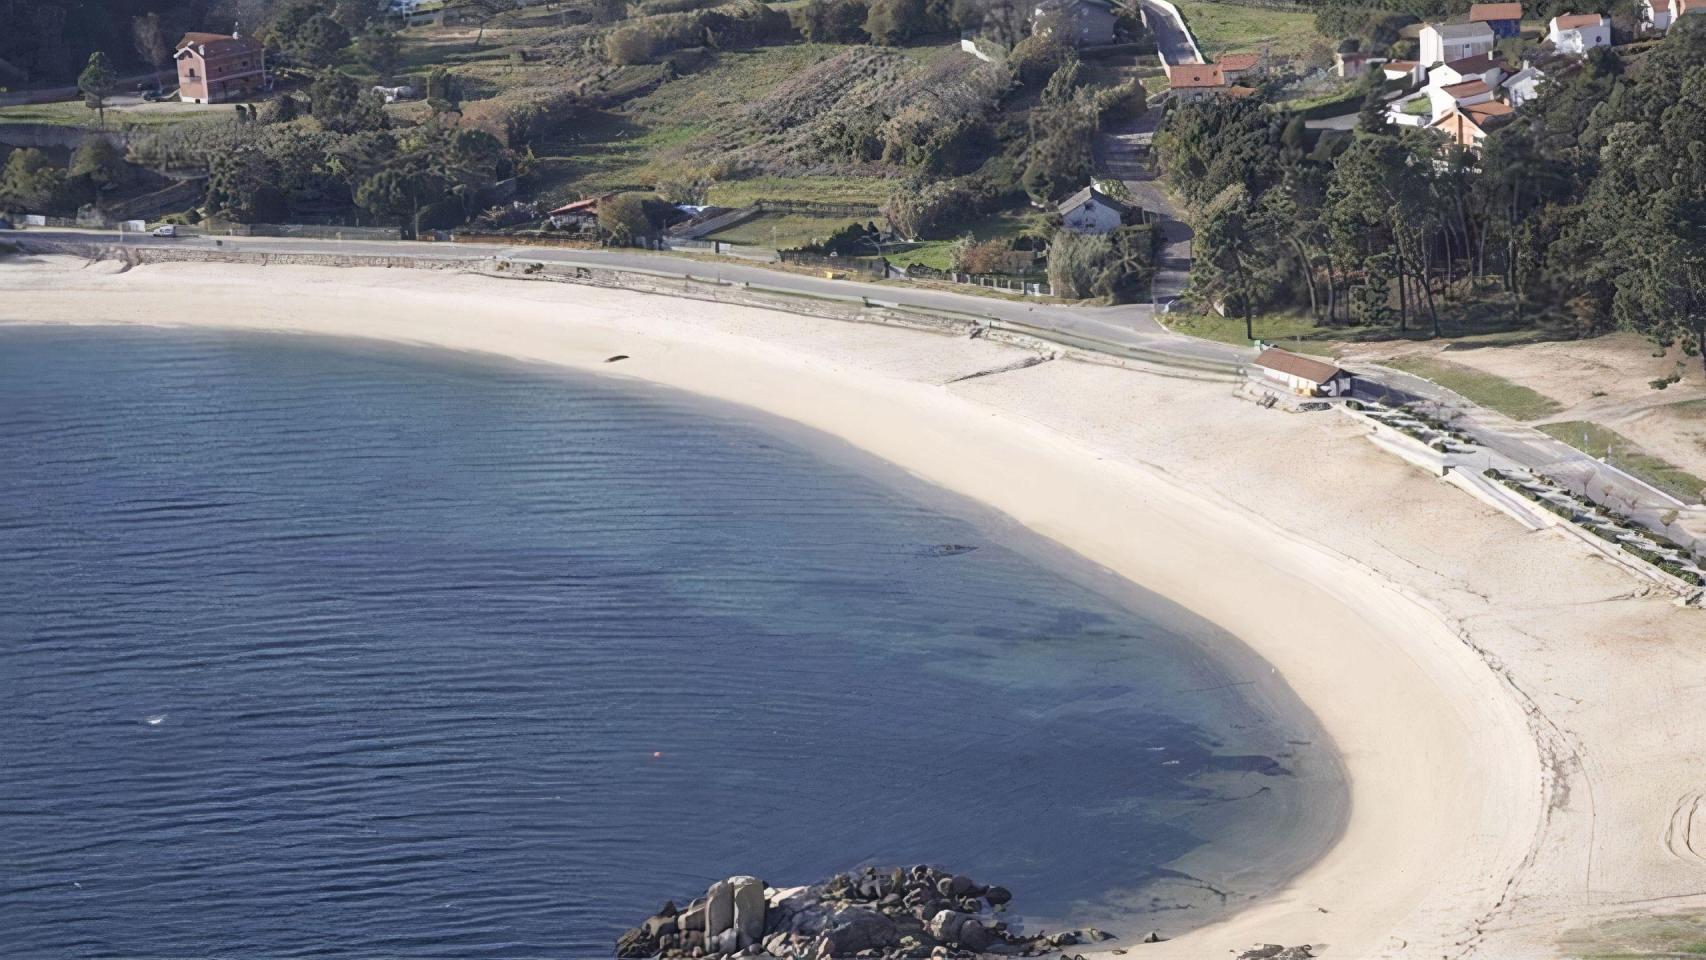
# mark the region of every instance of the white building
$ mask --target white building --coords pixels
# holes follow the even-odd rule
[[[1459,84],[1479,78],[1490,87],[1497,87],[1504,77],[1504,65],[1485,54],[1436,65],[1428,71],[1428,87],[1441,87]]]
[[[1706,13],[1706,0],[1647,0],[1642,0],[1642,17],[1645,28],[1657,32],[1664,32],[1681,17],[1689,14]]]
[[[1349,373],[1328,362],[1291,353],[1277,348],[1268,347],[1253,362],[1249,372],[1265,381],[1276,384],[1300,396],[1322,396],[1335,397],[1348,395],[1352,387],[1352,378]]]
[[[1522,69],[1504,80],[1501,85],[1504,100],[1513,108],[1519,108],[1537,96],[1539,87],[1545,80],[1545,75],[1539,68],[1526,64]]]
[[[1430,86],[1427,90],[1431,103],[1431,119],[1436,121],[1462,107],[1486,103],[1493,99],[1493,89],[1483,80],[1478,77],[1461,83],[1443,86]]]
[[[1548,38],[1558,52],[1569,54],[1583,54],[1594,48],[1609,46],[1611,41],[1609,19],[1599,14],[1571,14],[1556,17],[1551,21]]]
[[[1425,67],[1490,53],[1496,42],[1495,34],[1485,22],[1454,24],[1427,24],[1420,33],[1420,62]]]
[[[1063,219],[1062,229],[1079,234],[1106,234],[1121,226],[1130,207],[1123,202],[1102,192],[1093,185],[1081,190],[1060,204],[1057,208]]]

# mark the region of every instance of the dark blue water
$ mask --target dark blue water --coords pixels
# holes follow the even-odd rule
[[[1029,917],[1078,918],[1162,875],[1161,866],[1212,841],[1218,800],[1245,795],[1237,816],[1286,829],[1311,788],[1289,773],[1287,740],[1299,736],[1238,699],[1237,675],[1192,642],[1213,634],[1165,604],[1053,556],[1025,533],[851,452],[744,412],[645,387],[445,354],[320,340],[139,330],[0,328],[0,953],[5,958],[579,957],[608,955],[614,936],[669,897],[684,898],[730,872],[801,883],[862,863],[937,862],[1013,888]]]

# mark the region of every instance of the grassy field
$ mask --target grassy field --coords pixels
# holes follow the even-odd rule
[[[1316,31],[1314,14],[1303,7],[1261,7],[1193,0],[1181,0],[1177,4],[1205,57],[1212,59],[1227,52],[1260,52],[1265,46],[1274,57],[1301,58],[1311,53],[1325,51],[1330,58],[1331,44]]]
[[[1533,420],[1556,412],[1562,408],[1556,401],[1533,390],[1498,376],[1426,356],[1409,356],[1386,361],[1386,365],[1430,380],[1459,394],[1475,403],[1522,421]]]
[[[904,267],[916,264],[944,271],[951,269],[950,249],[955,241],[951,240],[921,242],[906,249],[889,253],[888,260],[898,266]],[[1016,208],[1000,212],[974,224],[966,231],[979,241],[1000,238],[1013,238],[1022,234],[1029,222],[1028,209]]]
[[[742,206],[756,199],[799,199],[823,202],[878,203],[886,198],[893,184],[881,178],[824,176],[780,177],[725,177],[706,167],[705,158],[682,159],[682,148],[745,106],[809,67],[833,56],[841,47],[803,44],[720,53],[708,67],[663,85],[625,105],[625,109],[587,123],[540,154],[539,170],[549,193],[563,198],[670,180],[713,179],[706,201],[719,205]]]
[[[1378,331],[1365,327],[1319,327],[1307,313],[1261,314],[1254,318],[1252,326],[1257,338],[1294,352],[1331,356],[1341,342],[1360,339]],[[1241,346],[1248,346],[1243,318],[1238,316],[1224,317],[1212,312],[1179,312],[1164,315],[1160,318],[1167,327],[1179,333]]]
[[[149,105],[145,108],[108,109],[106,120],[108,127],[131,125],[153,126],[197,120],[210,116],[219,117],[234,115],[234,107],[228,104],[211,107],[192,105]],[[72,126],[97,127],[99,122],[96,111],[89,109],[80,101],[58,102],[0,107],[0,123],[33,123]]]
[[[1567,421],[1540,425],[1538,429],[1592,456],[1603,459],[1656,487],[1687,502],[1699,503],[1706,481],[1642,450],[1633,442],[1614,431],[1597,423],[1582,421]]]
[[[798,214],[765,214],[712,235],[706,238],[730,243],[756,245],[776,249],[796,248],[827,237],[835,231],[853,222],[855,218],[843,216],[829,217]]]

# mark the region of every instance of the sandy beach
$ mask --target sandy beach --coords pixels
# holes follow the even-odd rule
[[[1258,942],[1311,944],[1328,957],[1553,957],[1561,936],[1605,917],[1706,906],[1706,737],[1696,718],[1706,675],[1706,613],[1680,608],[1577,543],[1550,531],[1532,532],[1368,444],[1348,418],[1267,411],[1233,397],[1229,384],[1175,379],[1067,360],[1020,365],[1032,353],[1019,346],[612,290],[427,271],[205,264],[117,265],[13,258],[0,264],[0,322],[172,324],[360,337],[500,355],[656,383],[763,410],[831,435],[942,487],[985,504],[1116,574],[1172,599],[1240,638],[1313,712],[1340,752],[1350,781],[1350,814],[1339,842],[1277,894],[1226,919],[1164,944],[1111,943],[1141,957],[1212,957]]]

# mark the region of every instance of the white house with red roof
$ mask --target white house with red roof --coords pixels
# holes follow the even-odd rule
[[[1706,0],[1642,0],[1642,16],[1644,28],[1651,31],[1664,32],[1684,15],[1706,13]]]
[[[1597,14],[1567,14],[1554,17],[1550,23],[1548,38],[1558,52],[1568,54],[1584,54],[1591,49],[1610,46],[1611,40],[1609,18]]]

